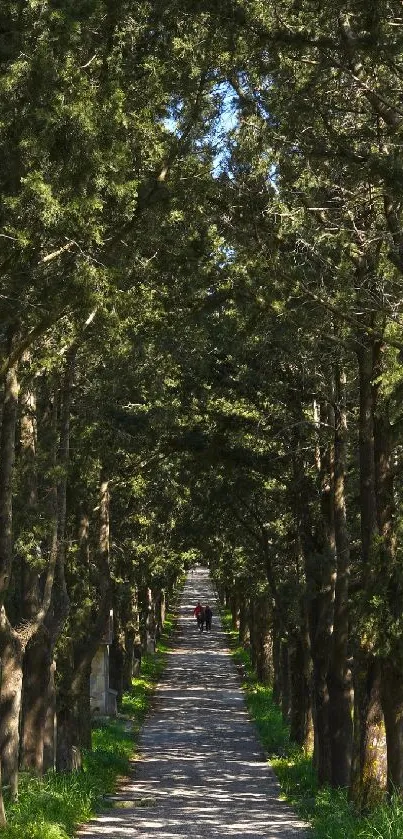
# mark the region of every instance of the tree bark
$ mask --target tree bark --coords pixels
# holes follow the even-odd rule
[[[153,599],[155,606],[155,629],[156,639],[159,639],[163,630],[165,619],[166,608],[165,601],[165,593],[163,589],[158,589],[154,594]]]
[[[10,366],[5,379],[0,444],[0,605],[4,604],[4,600],[8,590],[13,557],[12,546],[13,509],[12,504],[12,482],[15,458],[15,443],[18,396],[17,366]]]
[[[276,609],[274,609],[273,614],[273,699],[279,706],[281,702],[281,634],[276,613]]]
[[[54,750],[47,748],[44,765],[45,728],[49,715],[48,704],[52,704],[53,664],[53,651],[66,611],[64,573],[60,565],[61,559],[60,552],[64,550],[64,544],[60,544],[59,540],[64,530],[65,513],[62,509],[62,522],[59,517],[59,506],[58,489],[63,481],[67,482],[68,442],[64,438],[69,435],[70,395],[72,369],[69,363],[64,383],[60,433],[58,442],[58,414],[59,400],[54,392],[51,422],[52,450],[49,457],[49,463],[53,475],[58,461],[58,445],[59,447],[59,462],[62,467],[63,474],[59,481],[59,487],[53,482],[47,489],[50,527],[49,538],[49,566],[54,568],[55,579],[43,625],[29,643],[24,655],[21,733],[21,767],[41,776],[44,769],[53,768],[54,758]],[[40,609],[39,581],[33,569],[26,568],[26,581],[24,585],[24,606],[26,619],[33,620]],[[52,757],[49,765],[51,750]]]
[[[5,615],[4,608],[2,606],[0,618],[0,655],[2,666],[2,678],[0,708],[0,733],[2,781],[10,786],[10,794],[13,801],[18,797],[18,771],[19,749],[19,722],[21,703],[22,683],[23,646],[19,636],[11,627]]]
[[[382,756],[379,748],[383,735],[383,725],[380,695],[380,664],[375,658],[371,649],[362,645],[357,648],[354,658],[354,724],[353,751],[350,794],[355,803],[359,807],[365,806],[379,782],[382,775]],[[374,391],[373,382],[375,369],[374,341],[370,337],[360,334],[356,349],[358,361],[360,397],[359,428],[360,494],[361,540],[362,571],[364,590],[371,591],[374,583],[373,550],[376,538],[379,534],[377,514],[374,427]]]
[[[125,631],[127,656],[124,667],[124,678],[125,690],[130,691],[132,686],[132,679],[139,675],[141,667],[142,649],[140,633],[139,601],[137,586],[133,586],[131,590],[130,605],[130,619],[126,623]]]
[[[230,599],[231,622],[233,630],[239,628],[239,600],[237,588],[236,583],[232,589]]]
[[[346,452],[347,438],[347,426],[345,402],[345,374],[338,370],[336,376],[335,446],[334,489],[334,513],[337,566],[337,573],[335,593],[334,620],[330,661],[327,679],[329,695],[329,723],[331,762],[331,786],[348,788],[350,782],[353,734],[353,702],[351,673],[348,663],[349,619],[349,591],[350,545],[347,524],[345,493]]]
[[[317,431],[314,440],[314,463],[306,464],[305,455],[306,443],[301,435],[305,421],[301,403],[296,403],[294,415],[297,422],[295,433],[295,452],[293,458],[293,470],[294,476],[292,501],[299,543],[298,550],[303,559],[305,574],[305,610],[308,622],[310,651],[312,659],[312,712],[314,731],[314,750],[313,759],[321,786],[330,780],[329,703],[327,683],[333,621],[335,575],[336,557],[333,506],[334,482],[334,460],[333,443],[326,429],[332,426],[333,420],[330,404],[320,412],[318,404],[314,401],[313,412],[313,421]],[[315,485],[311,475],[312,466],[316,466],[317,479]],[[325,419],[322,430],[320,419]],[[319,495],[320,507],[317,501]]]
[[[53,660],[50,667],[48,686],[44,704],[46,712],[44,725],[43,746],[43,772],[55,769],[56,763],[56,697],[55,676],[56,664]]]
[[[326,441],[320,460],[321,515],[323,532],[319,537],[319,543],[321,547],[321,567],[318,575],[314,570],[309,580],[316,585],[316,601],[313,611],[317,614],[311,614],[311,651],[313,662],[313,682],[315,737],[315,753],[319,784],[327,784],[331,779],[331,753],[329,707],[329,696],[327,680],[330,660],[334,614],[334,598],[336,575],[336,551],[334,509],[334,441]],[[324,412],[326,424],[330,427],[334,427],[334,418],[333,409],[328,405]]]
[[[256,632],[256,608],[255,601],[253,595],[252,595],[249,602],[249,610],[248,619],[250,631],[250,655],[252,667],[256,669],[257,655]]]
[[[3,783],[2,778],[1,761],[0,763],[0,829],[3,829],[6,825],[7,822],[4,804],[3,793]]]
[[[289,665],[288,641],[282,638],[280,651],[281,671],[281,709],[284,722],[288,723],[290,719],[291,703],[291,691]]]
[[[308,749],[312,738],[312,715],[310,681],[310,660],[308,628],[303,626],[300,631],[296,630],[291,634],[288,647],[288,659],[290,679],[290,739],[303,748]]]
[[[23,769],[39,775],[43,773],[45,725],[48,709],[50,684],[49,678],[53,655],[49,637],[44,626],[32,640],[28,646],[24,656],[23,671],[22,718],[21,723],[21,749],[20,764]]]
[[[41,776],[43,769],[43,732],[46,713],[46,701],[48,689],[47,676],[49,665],[49,645],[46,631],[42,626],[28,644],[24,654],[21,720],[21,740],[20,767]],[[36,457],[37,442],[36,427],[36,396],[32,388],[21,390],[20,446],[19,467],[23,482],[22,499],[26,511],[25,522],[29,525],[34,523],[38,513],[38,483]],[[33,621],[40,610],[40,581],[35,555],[31,558],[23,558],[21,562],[21,616],[24,621]],[[55,510],[51,509],[51,517],[55,518]],[[30,359],[26,354],[25,361]]]
[[[2,680],[0,704],[0,756],[3,783],[10,783],[11,797],[15,799],[18,793],[18,757],[19,735],[18,729],[22,684],[22,662],[23,648],[20,638],[12,628],[5,613],[4,602],[9,586],[13,555],[13,508],[12,485],[15,457],[15,441],[18,398],[17,364],[11,364],[5,378],[0,445],[0,655],[2,663]]]
[[[118,612],[118,606],[114,604],[114,621],[113,640],[109,652],[110,686],[117,691],[117,703],[121,702],[123,694],[127,687],[124,687],[124,682],[125,666],[131,673],[132,667],[132,661],[129,663],[132,658],[132,650],[128,649],[127,638],[127,633],[124,632]]]
[[[257,677],[262,684],[268,685],[272,683],[273,677],[272,643],[271,624],[271,600],[267,591],[258,595],[255,599],[254,609],[255,615],[254,640],[255,650],[255,662]]]
[[[140,632],[143,651],[154,654],[155,650],[156,637],[155,634],[155,607],[152,590],[147,584],[140,587],[139,592],[140,622]]]
[[[374,361],[375,374],[374,397],[374,448],[377,521],[380,536],[378,573],[379,577],[378,591],[383,591],[387,609],[393,621],[400,617],[401,607],[400,563],[396,555],[397,538],[395,517],[396,513],[394,482],[395,473],[393,459],[393,453],[396,442],[389,414],[389,400],[385,396],[378,405],[379,382],[383,372],[383,355],[379,344],[375,346]],[[392,635],[389,655],[384,655],[381,665],[381,701],[385,724],[387,755],[387,784],[389,792],[403,791],[403,640]]]
[[[248,646],[249,638],[248,613],[248,602],[246,596],[241,594],[240,598],[239,615],[239,632],[238,636],[240,645],[244,647]]]
[[[377,533],[377,515],[375,481],[374,423],[373,412],[373,389],[372,385],[374,368],[373,342],[360,335],[360,341],[357,351],[359,374],[360,404],[359,423],[360,494],[360,509],[361,543],[362,560],[365,574],[371,570],[371,551],[374,538]]]
[[[29,568],[25,567],[30,583],[23,599],[25,605],[29,605],[31,611],[26,622],[17,630],[13,629],[2,604],[0,618],[0,654],[3,660],[3,679],[0,710],[0,744],[3,778],[10,786],[12,799],[18,796],[19,727],[22,691],[23,655],[28,644],[42,626],[50,605],[54,580],[56,555],[51,551],[45,578],[43,595],[39,598],[37,581]],[[8,563],[8,571],[2,578],[3,589],[0,593],[0,597],[4,597],[7,582],[11,568],[12,554],[12,496],[11,481],[14,457],[10,449],[11,443],[15,444],[15,416],[17,405],[17,392],[16,373],[11,366],[6,377],[5,408],[4,407],[0,455],[6,449],[5,462],[7,472],[3,471],[0,483],[0,494],[3,498],[0,507],[7,511],[7,525],[2,544],[3,555],[0,566],[4,570]],[[9,488],[4,479],[8,471]],[[5,552],[6,548],[10,555],[7,562]]]
[[[395,661],[388,660],[383,662],[381,684],[381,697],[385,726],[387,750],[387,781],[388,789],[390,796],[394,791],[403,791],[403,687],[402,670]]]
[[[99,523],[99,544],[97,556],[99,604],[95,615],[93,606],[90,606],[87,617],[87,626],[80,625],[81,635],[79,640],[74,640],[63,659],[61,666],[61,675],[57,697],[57,719],[58,723],[56,767],[57,771],[64,772],[73,771],[81,767],[82,759],[82,748],[91,748],[90,689],[91,663],[103,637],[109,620],[112,597],[109,551],[109,493],[108,482],[102,472],[100,484]]]
[[[379,790],[383,787],[386,780],[386,765],[384,765],[385,749],[385,738],[383,716],[381,705],[381,671],[379,662],[370,658],[366,652],[358,651],[354,663],[354,743],[350,789],[350,796],[358,809],[363,809],[379,800]]]
[[[329,699],[327,679],[330,655],[333,619],[336,554],[334,523],[334,455],[332,442],[326,440],[325,445],[316,452],[320,493],[320,516],[316,522],[311,512],[310,499],[313,495],[312,489],[307,479],[303,460],[300,452],[294,461],[294,466],[298,496],[297,507],[299,514],[299,533],[306,574],[307,609],[311,655],[313,664],[312,673],[312,692],[314,735],[314,759],[320,786],[330,781],[331,770],[329,724]],[[326,424],[332,426],[333,419],[328,408],[325,414]]]

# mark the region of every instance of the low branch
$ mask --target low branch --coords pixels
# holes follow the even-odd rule
[[[403,115],[370,86],[363,66],[356,56],[356,51],[357,39],[350,26],[348,14],[343,13],[339,19],[339,29],[343,45],[348,59],[349,69],[354,79],[359,85],[364,95],[368,100],[372,106],[376,114],[381,117],[387,126],[394,132],[400,127],[403,121]]]
[[[40,264],[44,264],[48,263],[64,253],[68,251],[75,245],[75,241],[69,241],[63,246],[58,249],[57,250],[45,255],[40,261]]]
[[[48,315],[27,333],[27,334],[16,346],[4,361],[0,367],[0,380],[4,379],[9,369],[21,359],[25,351],[30,348],[35,341],[42,336],[63,317],[67,314],[67,307],[55,314]]]

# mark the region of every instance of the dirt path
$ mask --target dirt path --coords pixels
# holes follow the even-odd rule
[[[177,646],[170,654],[167,669],[157,691],[155,704],[142,730],[140,744],[141,760],[134,762],[133,777],[119,791],[115,808],[101,815],[84,828],[79,835],[88,839],[161,839],[232,837],[239,839],[305,839],[304,827],[289,807],[279,799],[278,784],[264,757],[248,717],[238,680],[217,615],[213,593],[207,571],[199,568],[188,578],[182,598]],[[214,615],[212,633],[198,633],[192,613],[197,598],[212,605]]]

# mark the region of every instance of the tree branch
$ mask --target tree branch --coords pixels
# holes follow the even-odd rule
[[[354,327],[357,331],[362,332],[373,338],[377,341],[384,343],[403,352],[403,341],[390,338],[368,325],[364,324],[357,319],[347,313],[342,311],[330,301],[324,299],[314,292],[300,280],[300,283],[305,292],[320,305],[338,318]]]

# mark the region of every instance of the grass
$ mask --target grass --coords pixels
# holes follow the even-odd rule
[[[130,760],[135,752],[137,735],[145,716],[156,684],[165,665],[169,637],[172,632],[174,623],[172,616],[168,616],[155,656],[149,655],[143,656],[141,675],[133,681],[133,688],[130,694],[125,694],[122,703],[122,716],[117,719],[107,719],[96,722],[93,731],[93,750],[85,754],[82,771],[63,775],[51,772],[40,780],[24,774],[20,775],[20,791],[18,803],[7,805],[8,826],[1,832],[1,839],[72,839],[78,824],[87,822],[101,806],[105,806],[104,796],[114,790],[118,778],[128,774]]]
[[[290,741],[288,727],[283,721],[280,709],[273,700],[272,689],[259,683],[251,666],[248,652],[238,645],[238,634],[232,629],[230,614],[224,613],[221,618],[228,636],[233,657],[243,673],[243,684],[249,711],[263,745],[279,780],[283,796],[312,827],[311,839],[403,839],[403,798],[396,794],[391,802],[378,805],[367,816],[360,816],[354,811],[345,791],[328,788],[319,789],[311,757]]]

